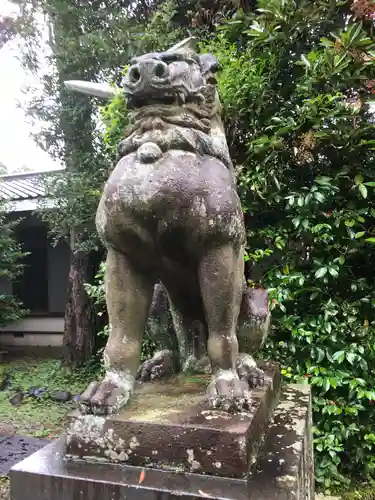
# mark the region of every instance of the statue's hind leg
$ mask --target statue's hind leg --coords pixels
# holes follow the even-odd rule
[[[173,327],[172,318],[169,301],[165,288],[161,282],[158,282],[154,288],[152,303],[146,329],[146,333],[152,340],[156,347],[156,349],[152,357],[144,361],[138,369],[137,378],[140,382],[144,382],[155,379],[159,379],[170,375],[179,370],[179,348],[177,338]]]
[[[244,266],[243,248],[233,248],[230,244],[209,250],[202,259],[199,266],[199,279],[208,327],[208,353],[211,363],[213,378],[208,388],[208,396],[213,406],[231,410],[240,410],[250,405],[249,385],[244,379],[240,380],[236,369],[238,353],[238,343],[236,333],[236,327],[242,299]]]
[[[110,248],[107,256],[105,278],[106,299],[109,318],[110,332],[104,355],[106,374],[103,381],[91,383],[81,398],[82,408],[88,412],[105,414],[118,411],[127,401],[133,390],[135,379],[140,361],[141,345],[151,303],[154,282],[150,277],[150,273],[140,272],[129,260],[127,256]]]

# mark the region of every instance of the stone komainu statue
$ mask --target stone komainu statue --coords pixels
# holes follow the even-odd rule
[[[131,126],[127,136],[119,145],[119,160],[106,183],[97,213],[97,230],[108,251],[105,280],[106,299],[110,323],[110,333],[104,356],[106,374],[102,382],[92,382],[82,396],[82,409],[88,412],[105,413],[118,411],[127,401],[133,390],[137,374],[143,380],[166,373],[176,363],[180,369],[210,369],[213,378],[206,391],[212,406],[238,411],[250,404],[249,387],[262,382],[262,372],[249,354],[254,347],[261,345],[268,330],[269,316],[266,290],[246,290],[244,270],[245,227],[233,169],[220,116],[220,105],[215,74],[219,68],[217,59],[209,54],[198,55],[190,38],[167,51],[143,55],[132,60],[122,84],[131,118]],[[155,304],[163,295],[166,289],[175,331],[162,331],[161,351],[139,368],[142,339],[147,323],[152,331],[160,334],[164,327],[160,316],[155,319]],[[106,98],[111,92],[98,85],[67,81],[67,87]],[[171,336],[176,335],[177,348],[172,347]],[[246,353],[239,354],[239,340]]]

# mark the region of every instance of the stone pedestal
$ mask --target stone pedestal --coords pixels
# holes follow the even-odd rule
[[[278,369],[270,364],[267,368],[266,383],[263,389],[254,390],[252,411],[237,415],[229,415],[223,412],[210,410],[205,406],[203,393],[207,380],[198,376],[159,383],[147,384],[138,390],[130,406],[119,415],[106,418],[73,415],[66,436],[19,463],[10,471],[12,500],[28,500],[31,493],[33,500],[130,500],[134,499],[155,500],[193,499],[204,498],[236,500],[259,500],[284,499],[313,500],[313,469],[310,389],[306,386],[285,386],[279,391],[280,378]]]
[[[66,453],[69,458],[112,462],[182,472],[195,472],[225,477],[246,477],[251,466],[256,460],[257,454],[280,387],[280,371],[275,365],[268,365],[264,388],[252,390],[252,407],[251,411],[233,415],[224,411],[210,410],[207,406],[204,391],[209,382],[210,376],[180,376],[164,381],[145,384],[138,388],[129,406],[118,415],[109,417],[91,416],[83,416],[78,413],[71,415],[71,423],[67,431],[67,448]]]

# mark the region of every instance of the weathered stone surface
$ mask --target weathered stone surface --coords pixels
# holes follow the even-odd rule
[[[248,473],[250,465],[256,458],[259,447],[276,398],[280,383],[280,373],[277,365],[269,364],[265,368],[267,374],[264,388],[252,390],[252,410],[234,414],[209,408],[204,395],[204,390],[207,383],[207,376],[176,377],[162,382],[153,382],[142,385],[136,392],[128,407],[119,414],[105,418],[98,416],[74,414],[67,432],[67,456],[89,460],[103,460],[109,462],[120,462],[138,466],[155,467],[170,470],[196,472],[226,477],[245,477]]]
[[[51,394],[51,399],[58,402],[66,402],[70,400],[72,396],[72,394],[68,391],[56,391]]]
[[[81,400],[81,413],[101,414],[118,413],[132,395],[140,361],[141,342],[147,323],[155,282],[158,278],[167,291],[178,345],[171,344],[181,370],[208,355],[212,369],[211,383],[206,386],[210,405],[224,410],[241,411],[249,408],[249,390],[255,380],[262,380],[257,370],[245,370],[249,377],[240,376],[237,369],[238,347],[237,335],[251,349],[262,344],[268,331],[269,315],[266,292],[258,289],[247,294],[244,267],[246,235],[244,218],[220,113],[221,108],[215,75],[221,65],[212,54],[197,54],[197,40],[188,39],[164,52],[147,53],[132,59],[121,84],[127,104],[129,126],[118,148],[118,162],[104,187],[96,217],[97,231],[108,251],[105,272],[107,310],[110,324],[108,341],[104,352],[105,378],[94,386],[90,385]],[[97,85],[69,83],[69,87],[86,93],[93,89],[94,95],[106,95],[108,91],[100,92]],[[156,364],[150,368],[161,372],[165,372],[166,365]],[[247,302],[254,307],[244,307],[240,307]]]
[[[251,483],[254,490],[263,491],[266,499],[314,500],[314,468],[312,434],[311,390],[308,385],[295,385],[291,384],[283,388],[282,395],[269,424],[265,441],[262,451],[253,471]],[[279,496],[272,496],[276,490]]]
[[[327,495],[322,494],[318,494],[315,496],[315,500],[340,500],[341,498],[342,497]]]
[[[31,491],[33,500],[160,500],[196,500],[204,498],[219,500],[313,500],[313,476],[311,430],[311,409],[310,392],[308,386],[287,386],[282,392],[279,405],[276,407],[273,420],[266,435],[259,459],[248,478],[244,479],[223,478],[195,473],[177,472],[143,468],[127,465],[64,461],[64,443],[60,441],[49,445],[17,465],[10,471],[12,500],[29,500]]]

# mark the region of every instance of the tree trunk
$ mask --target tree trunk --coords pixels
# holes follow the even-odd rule
[[[62,365],[74,368],[90,359],[93,349],[93,331],[91,317],[91,310],[89,298],[84,288],[84,284],[90,280],[90,259],[87,253],[76,249],[76,245],[78,238],[74,230],[71,232],[70,240],[71,258],[68,285],[68,299],[65,311],[65,317]]]

